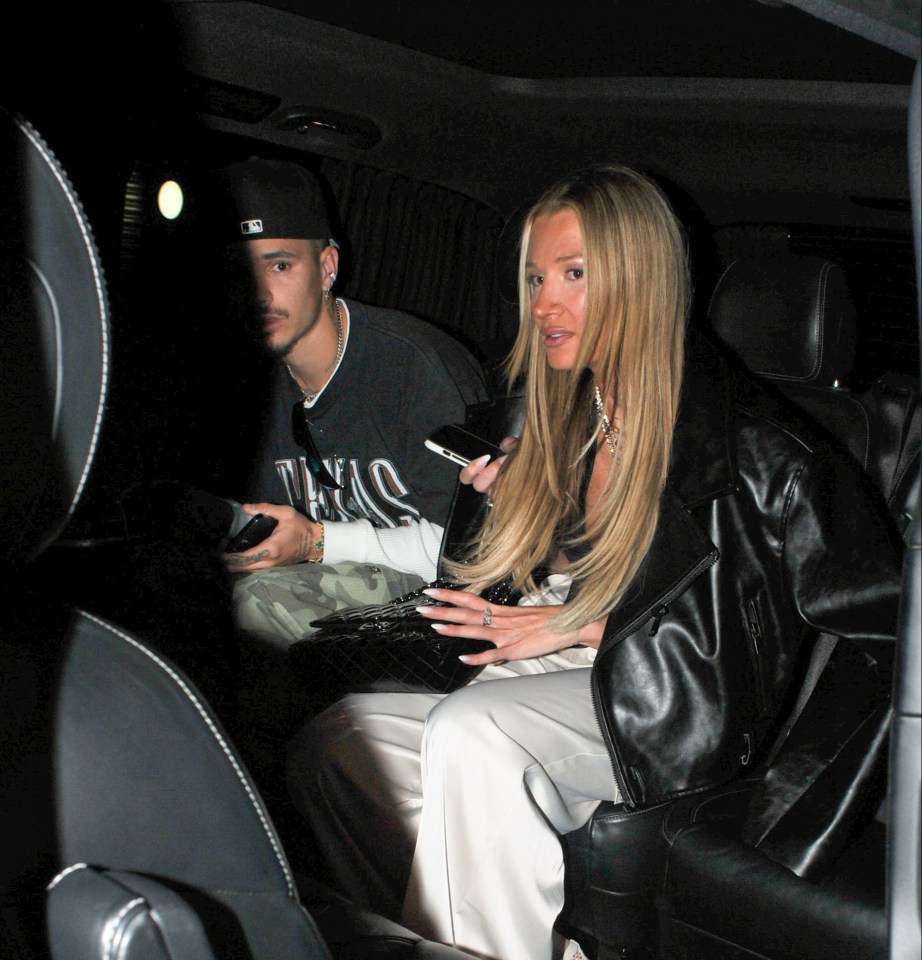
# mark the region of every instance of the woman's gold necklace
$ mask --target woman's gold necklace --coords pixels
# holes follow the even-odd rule
[[[597,384],[594,388],[594,404],[605,440],[612,456],[616,456],[617,448],[619,439],[620,429],[614,427],[605,410],[600,389]]]

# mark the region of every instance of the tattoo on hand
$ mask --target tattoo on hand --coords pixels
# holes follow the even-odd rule
[[[228,555],[226,561],[229,566],[246,566],[267,559],[269,555],[268,550],[264,550],[254,555],[246,556],[235,554]]]

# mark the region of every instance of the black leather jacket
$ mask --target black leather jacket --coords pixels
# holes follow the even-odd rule
[[[766,738],[792,676],[800,643],[811,628],[847,637],[894,637],[898,614],[900,545],[890,522],[858,471],[784,402],[768,394],[747,375],[731,367],[707,341],[692,340],[689,349],[671,464],[654,541],[639,573],[620,605],[609,615],[593,673],[593,697],[623,798],[629,806],[643,806],[715,785],[734,776],[751,761]]]

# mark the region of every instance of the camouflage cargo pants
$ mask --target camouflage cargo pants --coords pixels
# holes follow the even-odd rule
[[[254,634],[274,645],[283,643],[287,646],[314,632],[310,621],[347,607],[383,602],[422,586],[425,581],[413,574],[401,573],[388,567],[354,562],[335,564],[299,564],[237,575],[233,588],[233,605],[238,627],[250,634]]]

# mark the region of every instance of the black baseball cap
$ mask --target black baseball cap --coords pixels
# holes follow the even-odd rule
[[[230,164],[219,171],[229,202],[222,214],[222,230],[229,242],[260,238],[285,238],[318,239],[333,243],[325,201],[318,181],[304,168],[293,162],[255,158]]]

